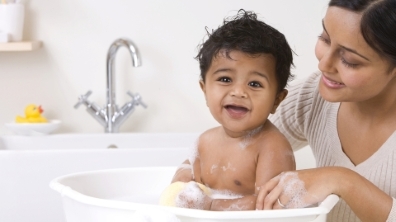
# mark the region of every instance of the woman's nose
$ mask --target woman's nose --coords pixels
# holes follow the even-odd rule
[[[327,49],[326,51],[322,53],[322,55],[318,58],[319,60],[318,67],[320,71],[325,72],[331,73],[335,72],[335,59],[331,50],[332,49]]]
[[[315,47],[315,53],[316,57],[318,60],[318,67],[320,71],[325,72],[334,72],[335,68],[334,63],[334,53],[332,48],[330,47],[332,46],[325,46],[322,42],[318,40]]]

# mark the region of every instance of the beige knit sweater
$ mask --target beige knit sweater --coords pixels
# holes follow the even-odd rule
[[[345,154],[342,150],[337,130],[337,115],[340,103],[331,103],[324,100],[320,95],[318,89],[318,82],[321,76],[320,72],[316,72],[306,80],[290,87],[288,96],[281,104],[275,114],[270,117],[270,120],[285,134],[295,151],[307,145],[311,146],[318,167],[325,166],[341,166],[353,170],[366,178],[388,194],[393,197],[393,205],[387,221],[396,221],[396,132],[391,135],[378,151],[365,161],[355,166]],[[342,199],[339,202],[328,215],[327,221],[336,222],[342,222],[346,221],[351,222],[360,221]]]

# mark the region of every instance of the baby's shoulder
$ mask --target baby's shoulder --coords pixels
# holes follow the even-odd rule
[[[292,150],[291,146],[289,142],[285,136],[273,125],[271,124],[272,125],[268,127],[263,131],[262,131],[260,136],[258,137],[257,144],[259,149],[268,151],[269,150],[274,150],[282,152],[283,151],[288,151]]]
[[[198,139],[198,145],[201,145],[209,143],[215,141],[216,137],[217,139],[219,134],[220,128],[221,127],[216,127],[207,130],[200,135]]]
[[[216,127],[209,129],[203,132],[199,137],[199,139],[207,139],[212,137],[216,135],[218,132],[219,127]]]
[[[272,176],[278,175],[282,171],[295,170],[295,165],[294,154],[291,146],[289,142],[285,136],[275,127],[271,127],[262,133],[259,140],[259,144],[257,145],[258,165],[262,166],[262,164],[267,165],[269,164],[272,171],[276,173]]]

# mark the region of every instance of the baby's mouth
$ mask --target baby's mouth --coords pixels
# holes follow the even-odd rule
[[[224,108],[226,109],[229,115],[233,118],[240,118],[244,116],[249,110],[246,107],[234,105],[226,105]]]

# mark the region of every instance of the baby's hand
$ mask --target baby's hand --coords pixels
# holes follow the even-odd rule
[[[185,188],[180,192],[176,198],[176,206],[178,207],[195,209],[210,210],[210,209],[212,202],[212,198],[205,194],[203,190],[198,186],[196,182],[192,181],[191,181],[189,182],[188,182]]]
[[[193,175],[193,173],[192,168],[190,164],[181,164],[177,170],[172,180],[172,183],[175,182],[179,181],[184,182],[189,182],[193,180],[194,180]]]

